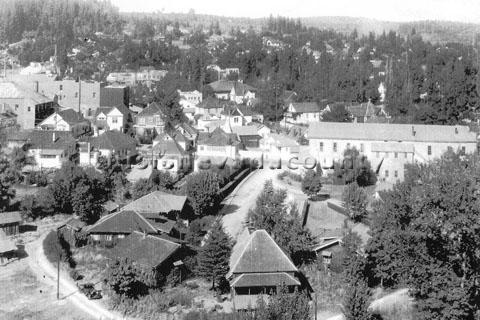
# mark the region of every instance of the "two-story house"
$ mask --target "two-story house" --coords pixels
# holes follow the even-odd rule
[[[299,124],[305,125],[311,122],[317,122],[321,120],[322,108],[315,102],[291,102],[288,107],[287,111],[285,114],[285,122],[287,125],[290,124],[298,125]]]
[[[164,115],[160,107],[156,102],[152,102],[152,103],[136,115],[134,128],[137,136],[141,136],[145,135],[156,134],[164,132],[165,124],[163,119]]]
[[[217,159],[224,159],[228,158],[232,159],[236,159],[240,142],[236,134],[226,132],[220,128],[217,128],[211,132],[200,132],[198,137],[195,164],[195,170],[199,169],[199,164]]]
[[[448,150],[459,151],[465,153],[473,153],[477,151],[477,134],[467,126],[420,125],[404,124],[358,123],[333,123],[322,122],[318,123],[311,123],[307,133],[307,137],[311,154],[323,168],[331,168],[334,162],[341,161],[345,150],[355,148],[370,161],[373,169],[378,172],[380,180],[394,183],[404,179],[404,164],[415,162],[424,163],[439,157]]]
[[[110,107],[101,107],[97,109],[95,116],[95,124],[99,131],[103,131],[116,130],[121,132],[125,132],[133,121],[133,119],[130,111],[125,105],[121,104],[116,106]]]
[[[249,104],[254,100],[257,89],[247,84],[237,81],[219,80],[208,84],[211,89],[217,98],[223,100],[229,100],[234,102],[238,104],[244,103]]]
[[[181,133],[177,132],[178,133],[170,135],[168,134],[161,134],[156,137],[153,142],[152,151],[153,159],[157,161],[157,169],[163,171],[167,171],[174,175],[175,175],[180,171],[186,172],[190,171],[192,164],[191,154],[186,151],[187,145],[187,141]]]

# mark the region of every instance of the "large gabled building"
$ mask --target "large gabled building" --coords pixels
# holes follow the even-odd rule
[[[405,164],[417,162],[424,163],[439,157],[448,150],[470,153],[477,152],[477,134],[471,131],[468,126],[456,126],[401,124],[359,123],[341,123],[311,122],[307,134],[311,154],[323,168],[331,168],[333,163],[341,160],[346,149],[355,148],[370,161],[372,167],[378,174],[380,181],[394,182],[403,180]]]

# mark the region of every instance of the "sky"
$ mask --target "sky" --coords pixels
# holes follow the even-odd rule
[[[162,11],[166,13],[174,12],[179,13],[185,13],[192,9],[197,13],[251,18],[266,17],[270,15],[276,15],[292,17],[339,16],[364,17],[387,21],[395,21],[399,22],[421,20],[443,20],[465,22],[480,23],[480,0],[242,0],[238,1],[218,0],[111,0],[112,3],[119,7],[121,11],[147,12]]]

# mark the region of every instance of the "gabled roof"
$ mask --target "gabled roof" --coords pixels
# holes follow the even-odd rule
[[[427,125],[397,124],[365,123],[344,123],[322,122],[314,122],[310,124],[307,135],[307,139],[336,139],[343,140],[347,139],[352,140],[389,141],[399,141],[448,142],[452,143],[457,142],[477,143],[476,134],[470,130],[468,126]]]
[[[212,89],[214,93],[229,93],[234,89],[235,94],[238,95],[243,95],[248,91],[255,92],[256,88],[238,81],[220,80],[208,84]]]
[[[77,218],[71,218],[59,227],[57,228],[59,229],[63,227],[67,226],[77,231],[81,230],[82,228],[86,226],[86,223],[82,221]]]
[[[125,116],[132,112],[128,109],[125,105],[121,104],[120,105],[114,106],[104,106],[97,108],[96,112],[95,113],[95,117],[96,117],[101,113],[108,115],[112,110],[116,109]]]
[[[218,127],[210,133],[202,132],[199,133],[198,144],[199,145],[220,146],[235,145],[239,143],[238,138],[237,140],[236,134],[227,133],[223,130]]]
[[[118,131],[106,131],[97,137],[93,138],[92,142],[92,146],[98,149],[117,150],[135,148],[136,144],[136,140],[130,136],[125,134]]]
[[[134,210],[142,214],[156,213],[168,213],[174,211],[182,211],[186,203],[187,198],[186,196],[182,196],[170,194],[160,191],[155,191],[128,204],[121,209],[124,210]]]
[[[164,155],[178,155],[182,156],[187,154],[187,153],[179,144],[176,139],[171,138],[169,139],[163,139],[159,140],[159,142],[152,147],[154,153]],[[184,137],[180,134],[178,134],[178,138]],[[177,138],[177,136],[174,137]]]
[[[72,133],[68,131],[57,131],[37,130],[33,130],[28,132],[27,137],[27,143],[30,149],[51,150],[59,150],[63,151],[71,147],[75,146],[76,142],[72,135]]]
[[[103,217],[88,229],[88,233],[124,234],[128,234],[134,232],[132,231],[137,231],[149,233],[157,233],[157,229],[145,218],[139,213],[135,211],[131,210],[123,210]]]
[[[140,265],[151,268],[155,268],[163,263],[178,250],[181,248],[181,245],[157,236],[151,235],[147,235],[137,231],[135,231],[123,239],[111,250],[110,255],[115,258],[128,258]]]
[[[316,102],[292,102],[292,105],[295,110],[295,112],[302,113],[314,113],[321,112],[322,109],[321,108]]]
[[[275,242],[272,238],[264,229],[254,231],[242,249],[241,253],[237,260],[233,263],[229,274],[248,273],[267,273],[290,272],[298,272],[298,270],[290,259]]]
[[[270,140],[274,143],[273,144],[279,147],[294,147],[298,146],[298,144],[295,139],[285,135],[281,134],[272,133],[270,134],[261,140]]]
[[[141,117],[152,116],[157,115],[164,116],[164,115],[160,107],[156,102],[152,102],[152,103],[141,111],[137,116]]]
[[[19,223],[22,221],[21,213],[17,211],[13,211],[11,212],[1,212],[0,215],[0,225],[4,224]]]
[[[193,127],[189,124],[184,122],[179,124],[178,124],[174,127],[178,130],[179,129],[183,129],[188,135],[193,136],[197,135],[198,133],[198,131]]]
[[[86,121],[82,114],[72,109],[63,109],[65,110],[58,111],[57,114],[66,122],[70,125],[81,123]]]
[[[212,109],[225,108],[225,107],[230,105],[234,105],[234,103],[230,101],[221,100],[214,97],[208,96],[200,102],[197,106],[198,108],[205,109]]]
[[[256,126],[252,126],[249,125],[245,126],[232,126],[232,129],[231,127],[232,132],[238,135],[239,136],[259,136],[258,132],[259,128]]]

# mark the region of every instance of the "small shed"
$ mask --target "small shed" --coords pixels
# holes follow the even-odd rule
[[[19,232],[19,227],[22,221],[22,217],[20,212],[16,211],[11,211],[13,212],[1,212],[0,215],[0,230],[1,230],[8,236],[13,235],[17,235]]]
[[[109,200],[102,204],[102,208],[104,209],[107,214],[115,213],[119,208],[120,206],[116,203],[110,200]]]
[[[71,218],[62,225],[57,228],[58,231],[68,243],[72,246],[77,246],[78,238],[79,234],[86,225],[86,223],[77,218]]]

